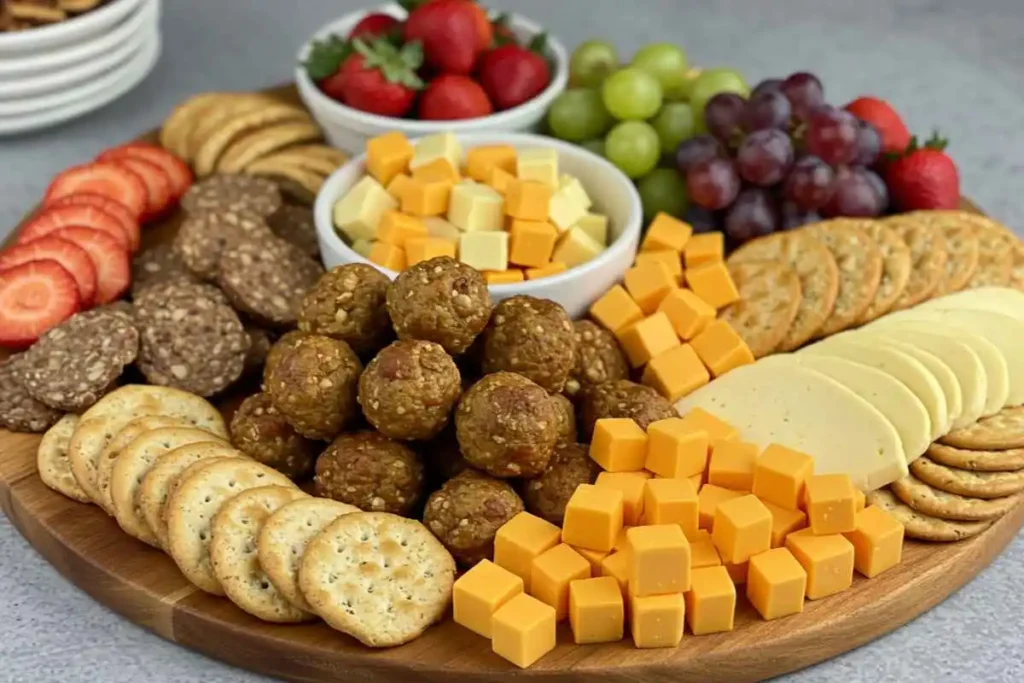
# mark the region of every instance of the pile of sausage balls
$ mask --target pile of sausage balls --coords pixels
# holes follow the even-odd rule
[[[392,281],[371,266],[353,263],[330,270],[304,298],[297,329],[282,336],[267,354],[262,392],[246,399],[233,418],[230,431],[237,448],[300,481],[313,473],[314,493],[368,510],[419,516],[463,567],[491,555],[497,528],[524,508],[558,525],[576,485],[592,482],[597,473],[586,449],[597,418],[632,417],[642,426],[675,414],[671,405],[654,390],[629,380],[629,368],[615,337],[589,320],[572,321],[560,304],[527,296],[515,296],[493,306],[485,280],[478,271],[445,256],[418,263]]]

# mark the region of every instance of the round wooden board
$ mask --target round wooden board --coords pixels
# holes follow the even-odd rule
[[[678,649],[636,650],[629,639],[603,646],[574,646],[567,624],[559,625],[558,647],[528,670],[521,671],[491,652],[488,641],[447,620],[407,646],[374,652],[321,624],[282,626],[267,624],[245,614],[226,599],[208,595],[189,584],[167,556],[126,536],[114,521],[96,507],[73,502],[42,485],[34,459],[40,436],[0,431],[0,507],[31,545],[69,580],[99,602],[166,639],[238,667],[290,681],[314,683],[396,680],[454,683],[496,681],[510,675],[576,683],[582,680],[739,682],[761,680],[812,665],[876,639],[936,605],[982,570],[1014,537],[1024,521],[1024,504],[1019,505],[980,536],[965,542],[943,545],[906,542],[901,565],[872,580],[856,577],[852,589],[820,601],[807,601],[801,614],[765,623],[741,595],[734,632],[698,637],[687,634]],[[172,217],[144,233],[144,245],[168,244],[179,222]],[[239,402],[237,394],[222,402],[227,413]],[[294,96],[291,87],[273,91],[285,97]],[[977,210],[965,199],[963,208]],[[141,138],[155,141],[155,132]]]

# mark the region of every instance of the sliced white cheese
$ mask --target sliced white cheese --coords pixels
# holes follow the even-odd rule
[[[898,434],[892,424],[872,405],[836,381],[812,370],[775,363],[758,363],[735,369],[676,402],[676,409],[682,416],[694,408],[700,407],[736,427],[741,439],[757,444],[761,448],[776,443],[805,453],[815,458],[815,473],[847,473],[857,487],[866,492],[889,484],[908,473],[906,458]]]
[[[983,287],[958,292],[923,303],[917,308],[926,309],[959,308],[978,310],[984,310],[1005,314],[1020,320],[1024,321],[1024,292],[1014,289],[1003,287]]]
[[[955,375],[949,367],[933,354],[925,350],[904,342],[894,341],[885,341],[884,343],[918,360],[935,378],[944,396],[945,395],[950,431],[962,414],[962,393]]]

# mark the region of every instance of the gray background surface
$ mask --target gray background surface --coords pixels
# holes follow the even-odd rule
[[[1024,3],[1019,0],[779,0],[720,0],[716,2],[649,0],[492,0],[489,5],[521,12],[544,24],[570,47],[591,36],[610,36],[626,57],[646,41],[669,40],[685,45],[693,64],[738,66],[752,81],[809,68],[823,79],[829,99],[837,104],[868,92],[889,99],[918,133],[937,127],[952,138],[951,152],[960,166],[963,191],[990,213],[1020,230],[1024,225],[1024,55],[1019,36],[1024,33]],[[125,98],[83,119],[32,136],[0,140],[0,236],[5,235],[40,196],[50,178],[62,168],[88,160],[99,151],[155,126],[184,95],[206,90],[259,88],[289,80],[297,47],[320,25],[360,5],[354,0],[164,0],[164,57],[149,79]],[[0,683],[219,683],[268,680],[202,657],[164,641],[108,611],[63,579],[27,545],[4,517],[0,516]],[[786,680],[862,682],[893,681],[1024,681],[1024,537],[1020,536],[983,574],[934,610],[870,645],[791,676]]]

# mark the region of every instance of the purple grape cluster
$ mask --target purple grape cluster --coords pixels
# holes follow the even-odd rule
[[[676,166],[687,182],[693,222],[697,229],[723,229],[733,247],[754,238],[834,216],[879,216],[888,208],[888,194],[883,181],[870,167],[879,160],[881,139],[877,129],[846,111],[827,104],[821,82],[814,74],[799,72],[782,79],[767,79],[758,84],[747,99],[734,93],[720,93],[709,100],[704,111],[707,133],[681,142],[676,152]]]

